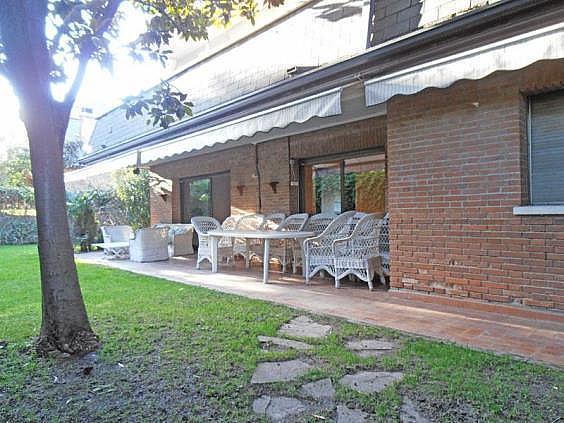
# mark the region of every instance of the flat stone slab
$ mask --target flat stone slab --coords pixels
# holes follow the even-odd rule
[[[379,356],[389,351],[393,350],[397,346],[394,342],[375,339],[364,339],[366,340],[351,341],[347,342],[346,347],[354,352],[358,355],[362,357],[368,357]]]
[[[278,332],[280,334],[297,337],[322,338],[328,335],[331,331],[332,327],[328,325],[323,325],[315,322],[306,316],[300,316],[291,320],[290,322],[283,325]]]
[[[364,423],[368,415],[367,413],[357,409],[350,409],[347,407],[340,404],[337,408],[337,418],[336,423]]]
[[[278,422],[287,421],[291,416],[296,416],[306,411],[307,405],[298,399],[289,397],[272,397],[264,395],[254,400],[253,405],[253,410],[255,414],[267,416],[271,421]]]
[[[275,345],[282,348],[290,349],[303,350],[301,351],[309,350],[313,348],[313,346],[304,342],[275,337],[265,336],[260,335],[258,338],[259,342],[269,344]]]
[[[364,371],[358,373],[344,376],[340,381],[341,384],[361,393],[369,393],[380,392],[388,386],[397,381],[401,380],[403,377],[403,372],[380,372]]]
[[[432,423],[428,419],[421,415],[415,404],[408,398],[404,398],[402,405],[400,409],[400,423]]]
[[[319,401],[332,401],[335,396],[335,390],[330,378],[325,378],[314,382],[308,383],[302,386],[301,391],[302,395],[312,398]]]
[[[289,360],[291,361],[275,362],[267,362],[259,363],[251,379],[251,383],[256,384],[269,383],[283,381],[290,381],[302,375],[312,368],[311,365],[300,360]]]

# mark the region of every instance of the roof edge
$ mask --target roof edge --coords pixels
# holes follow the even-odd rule
[[[544,23],[547,13],[554,19],[564,19],[564,8],[557,9],[559,5],[564,5],[564,0],[508,0],[469,12],[431,27],[416,31],[374,47],[348,59],[316,69],[250,93],[209,109],[198,115],[185,121],[181,121],[165,130],[160,129],[145,133],[86,156],[80,160],[80,164],[89,164],[144,145],[150,145],[184,135],[237,118],[245,114],[257,112],[301,97],[315,94],[341,85],[376,76],[392,69],[397,70],[411,66],[414,60],[406,53],[412,53],[420,59],[429,59],[429,54],[423,48],[434,47],[444,54],[450,54],[454,51],[463,49],[470,39],[472,45],[476,40],[470,38],[484,29],[496,31],[495,24],[507,24],[496,33],[499,39],[528,30],[528,25],[519,25],[509,22],[514,18],[527,18],[529,12],[533,11],[535,22]],[[463,42],[455,43],[450,40],[462,34]],[[449,47],[438,46],[438,42],[449,40]],[[405,60],[397,61],[397,55],[406,54]],[[554,9],[560,12],[558,16],[554,14]]]

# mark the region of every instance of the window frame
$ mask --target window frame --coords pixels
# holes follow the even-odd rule
[[[528,204],[514,207],[513,212],[514,215],[564,215],[564,201],[560,204],[533,204],[533,167],[532,158],[533,141],[532,132],[533,110],[532,103],[535,97],[561,92],[564,102],[564,89],[558,89],[527,96],[527,116],[526,120],[527,154],[528,154],[527,161],[527,172],[528,182],[527,186],[528,190]]]
[[[345,186],[345,161],[351,159],[360,158],[373,155],[383,155],[384,157],[385,169],[387,174],[387,159],[385,147],[378,147],[341,153],[317,156],[300,159],[298,159],[299,171],[299,191],[298,208],[301,214],[305,212],[305,191],[306,185],[304,182],[304,167],[319,164],[332,163],[339,163],[340,175],[341,212],[343,212],[343,208],[346,204],[344,196]]]

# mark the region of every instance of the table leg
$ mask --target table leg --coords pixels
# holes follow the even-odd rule
[[[263,265],[263,283],[268,283],[268,277],[270,253],[270,239],[266,238],[264,240]]]
[[[211,239],[211,246],[212,266],[212,272],[217,273],[218,271],[218,249],[219,237],[212,236]]]

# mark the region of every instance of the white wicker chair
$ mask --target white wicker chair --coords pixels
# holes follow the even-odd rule
[[[379,245],[380,229],[383,222],[374,214],[367,214],[359,220],[354,229],[349,237],[342,239],[335,240],[333,243],[333,252],[335,263],[335,287],[340,289],[340,280],[349,275],[354,275],[368,283],[369,289],[373,289],[373,279],[375,274],[379,275],[381,283],[385,284],[384,274],[380,254]]]
[[[317,235],[321,234],[334,219],[335,219],[336,215],[332,213],[321,213],[310,216],[303,229],[305,231],[313,232]],[[293,255],[293,274],[297,273],[297,267],[301,266],[303,270],[303,274],[305,277],[305,269],[304,262],[303,247],[301,242],[296,242],[293,246],[292,257]]]
[[[230,237],[221,237],[218,243],[218,247],[222,254],[222,259],[226,258],[228,263],[232,262],[233,258],[233,247],[234,239]],[[221,229],[228,231],[229,230],[234,230],[237,226],[238,221],[240,217],[234,216],[229,216],[221,223]]]
[[[284,213],[273,213],[265,216],[262,224],[260,228],[262,230],[277,230],[277,228],[281,225],[285,218],[286,217]]]
[[[129,252],[131,261],[142,262],[164,261],[169,259],[168,244],[168,228],[144,228],[136,231],[134,238],[129,241]]]
[[[360,220],[366,216],[367,214],[363,212],[354,211],[354,213],[346,225],[344,225],[341,231],[343,235],[343,237],[347,237],[351,235],[356,226]]]
[[[221,223],[212,217],[200,216],[191,218],[191,222],[194,227],[194,229],[198,235],[198,254],[196,268],[200,269],[200,264],[203,260],[207,260],[212,264],[212,259],[211,242],[210,237],[206,234],[211,230],[217,230],[221,229]],[[232,246],[218,246],[218,259],[221,260],[225,257],[229,258],[233,256],[233,250]]]
[[[133,233],[131,226],[127,225],[116,225],[114,226],[101,226],[101,230],[103,237],[104,243],[119,242],[128,242],[131,237]]]
[[[380,254],[382,261],[382,265],[383,271],[386,276],[390,276],[390,260],[389,256],[390,252],[389,241],[389,215],[387,212],[382,220],[380,231],[379,248]]]
[[[103,241],[107,244],[119,242],[128,242],[133,235],[133,231],[130,225],[115,225],[113,226],[102,226],[100,227],[103,237]],[[103,253],[110,256],[114,256],[118,258],[127,258],[128,253],[126,248],[105,248]]]
[[[260,246],[260,240],[256,240],[236,238],[233,242],[233,255],[241,255],[245,260],[245,267],[250,268],[250,261],[253,255],[256,255],[255,251],[257,251]],[[259,230],[264,222],[264,216],[261,214],[250,214],[241,216],[238,221],[236,227],[237,230]]]
[[[274,239],[270,241],[270,257],[279,260],[282,266],[282,272],[285,273],[288,261],[292,259],[292,255],[293,247],[296,241],[291,239],[277,240]],[[295,232],[302,231],[308,219],[308,214],[304,213],[300,214],[289,215],[276,229],[276,231],[286,231]],[[263,248],[259,250],[254,250],[257,255],[262,256],[263,252]]]
[[[335,240],[348,237],[352,231],[351,227],[356,212],[351,211],[343,213],[335,218],[320,235],[308,239],[304,241],[303,246],[305,261],[305,273],[306,283],[309,283],[310,278],[322,270],[327,271],[330,275],[335,276],[334,259],[332,245]]]

